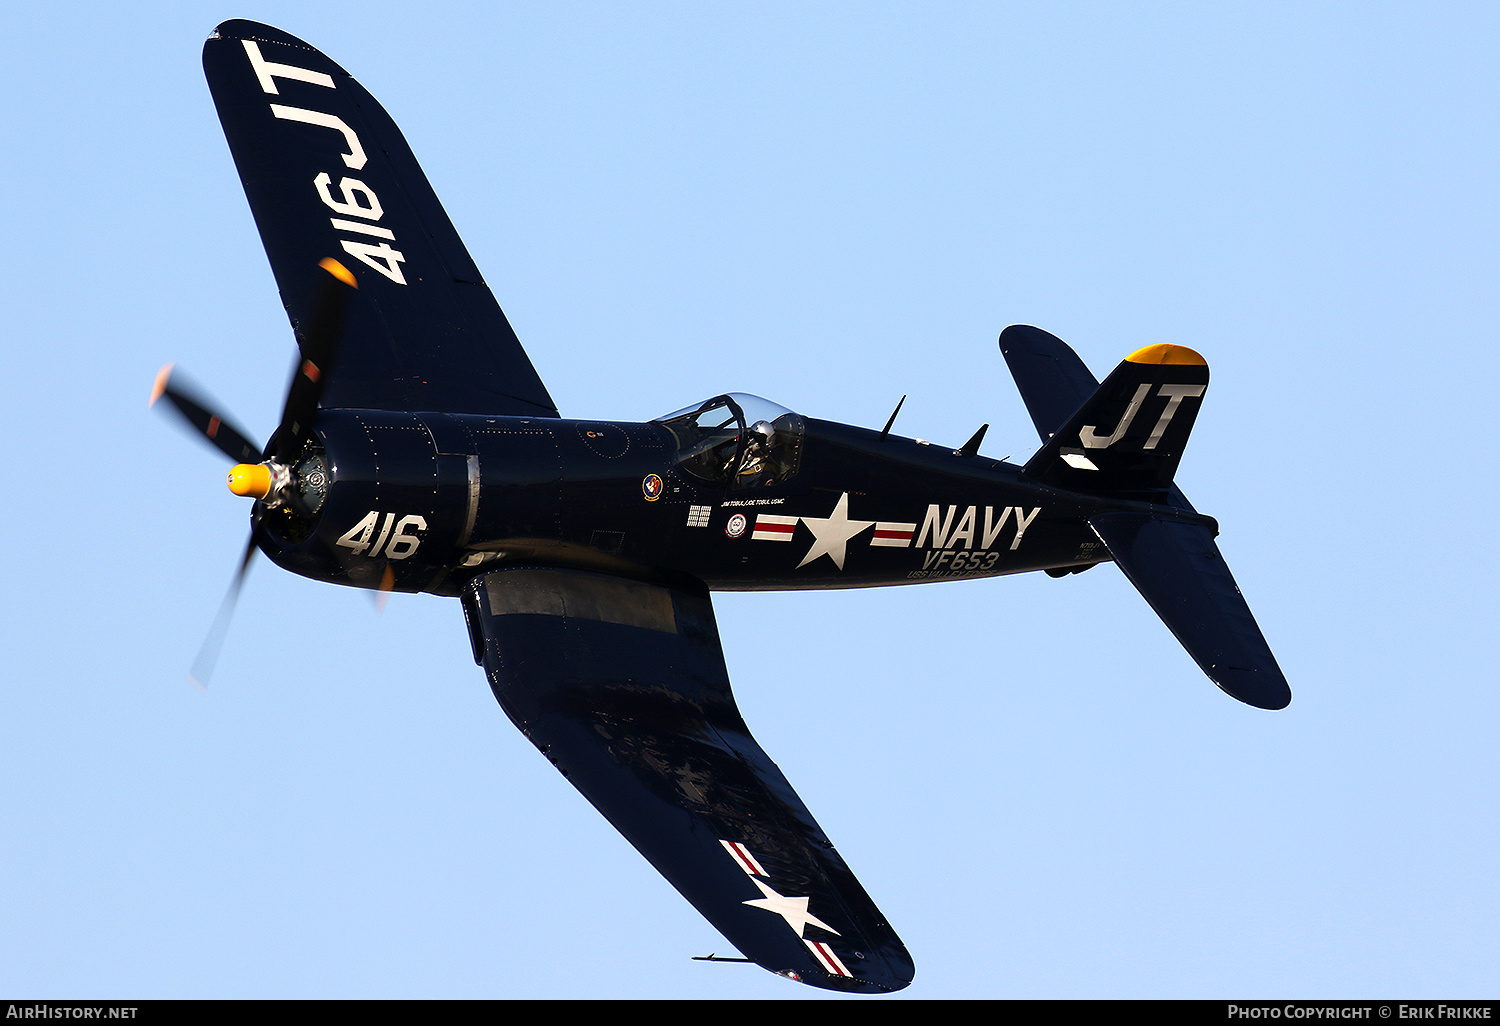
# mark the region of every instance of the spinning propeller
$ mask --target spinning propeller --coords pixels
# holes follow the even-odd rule
[[[272,508],[285,505],[303,517],[312,516],[303,495],[294,484],[292,467],[313,436],[321,395],[336,358],[351,290],[359,287],[352,273],[336,260],[327,257],[317,265],[328,273],[306,324],[296,334],[301,359],[288,390],[280,423],[263,451],[253,444],[244,431],[216,409],[218,405],[197,389],[169,364],[158,373],[151,397],[151,406],[164,397],[193,431],[235,463],[228,475],[228,487],[232,493],[259,500]],[[261,520],[256,517],[233,580],[190,671],[188,680],[201,689],[208,683],[245,578],[261,538]]]

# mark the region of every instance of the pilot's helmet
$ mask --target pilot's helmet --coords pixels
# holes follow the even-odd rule
[[[771,422],[764,420],[760,420],[751,425],[752,441],[760,441],[769,449],[774,437],[775,429]]]

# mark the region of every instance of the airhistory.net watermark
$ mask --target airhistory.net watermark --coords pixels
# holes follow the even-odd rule
[[[134,1019],[139,1006],[97,1006],[36,1002],[21,1004],[8,1004],[4,1018],[11,1019]]]

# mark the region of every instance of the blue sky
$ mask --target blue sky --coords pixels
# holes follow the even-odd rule
[[[1265,714],[1219,694],[1115,569],[863,592],[719,596],[715,602],[741,710],[915,956],[914,997],[1492,997],[1500,953],[1500,901],[1492,456],[1496,355],[1498,11],[1484,4],[330,4],[270,2],[249,10],[192,3],[34,5],[9,15],[0,79],[7,94],[3,269],[10,328],[0,410],[10,461],[0,529],[8,549],[0,638],[0,992],[65,997],[825,997],[753,968],[688,960],[729,946],[513,731],[470,660],[456,602],[400,595],[377,617],[366,596],[256,567],[207,696],[184,681],[248,529],[216,457],[145,405],[155,369],[176,359],[259,436],[274,427],[293,344],[198,64],[202,39],[227,17],[261,19],[309,40],[359,77],[399,122],[564,415],[643,420],[731,388],[761,394],[807,414],[878,427],[903,393],[902,432],[957,445],[988,421],[987,455],[1026,457],[1037,442],[994,341],[1006,323],[1035,323],[1064,337],[1101,376],[1133,348],[1164,341],[1198,348],[1215,375],[1177,480],[1222,525],[1221,546],[1294,688],[1291,708]]]

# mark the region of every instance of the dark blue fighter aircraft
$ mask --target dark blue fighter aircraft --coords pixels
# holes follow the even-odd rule
[[[1215,544],[1216,521],[1196,512],[1172,480],[1209,381],[1206,362],[1190,348],[1162,343],[1133,352],[1100,384],[1066,344],[1035,327],[1007,327],[999,342],[1043,443],[1023,467],[979,455],[983,429],[958,450],[803,416],[752,395],[724,394],[644,424],[563,419],[392,120],[346,71],[308,44],[266,25],[228,21],[204,45],[205,73],[301,352],[278,430],[262,448],[167,370],[155,389],[233,463],[230,490],[254,499],[250,540],[206,652],[212,652],[254,551],[303,576],[356,587],[457,596],[475,656],[503,710],[537,748],[748,960],[802,983],[843,991],[894,992],[913,980],[912,958],[785,778],[751,736],[734,702],[709,596],[713,590],[846,588],[986,577],[1040,570],[1057,577],[1114,561],[1214,682],[1235,699],[1268,710],[1287,706],[1291,692]]]

